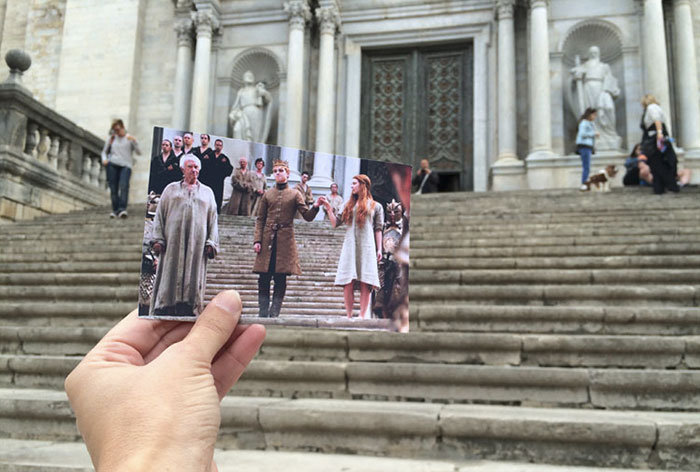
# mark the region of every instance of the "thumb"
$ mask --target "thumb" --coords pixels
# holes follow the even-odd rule
[[[187,336],[182,342],[189,345],[196,354],[197,360],[211,362],[220,349],[224,346],[231,336],[240,318],[242,308],[242,304],[239,294],[234,290],[228,290],[220,293],[209,303],[205,310],[201,313]]]

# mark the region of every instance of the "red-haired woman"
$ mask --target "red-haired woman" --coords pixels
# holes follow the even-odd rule
[[[328,202],[323,200],[332,225],[336,227],[344,223],[347,227],[334,284],[344,286],[344,299],[347,318],[352,318],[354,299],[354,282],[360,283],[360,318],[364,318],[367,314],[372,289],[378,289],[380,285],[378,274],[378,264],[382,256],[382,230],[384,217],[382,206],[374,201],[370,192],[371,181],[365,174],[360,174],[353,177],[351,186],[352,196],[346,203],[341,215],[337,219]]]

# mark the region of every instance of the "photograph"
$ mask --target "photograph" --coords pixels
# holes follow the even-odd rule
[[[408,286],[409,244],[409,213],[412,178],[412,166],[303,150],[168,128],[154,127],[142,250],[142,260],[139,293],[139,314],[140,318],[194,321],[217,292],[229,289],[237,290],[243,302],[242,322],[286,326],[409,332]]]

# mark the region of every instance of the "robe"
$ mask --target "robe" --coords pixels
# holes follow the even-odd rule
[[[207,186],[198,182],[191,192],[187,188],[183,181],[170,183],[164,190],[154,218],[152,246],[159,242],[164,248],[159,260],[150,307],[149,316],[198,316],[204,307],[207,265],[206,245],[212,247],[215,255],[218,251],[218,222],[214,192]],[[180,308],[184,305],[191,307],[191,313],[183,313]]]

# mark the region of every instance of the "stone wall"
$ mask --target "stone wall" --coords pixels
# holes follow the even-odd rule
[[[67,0],[34,0],[27,14],[27,25],[24,48],[32,57],[33,67],[29,70],[25,79],[25,84],[34,94],[37,99],[49,107],[54,108],[56,104],[57,77],[59,72],[63,30],[66,6]]]

